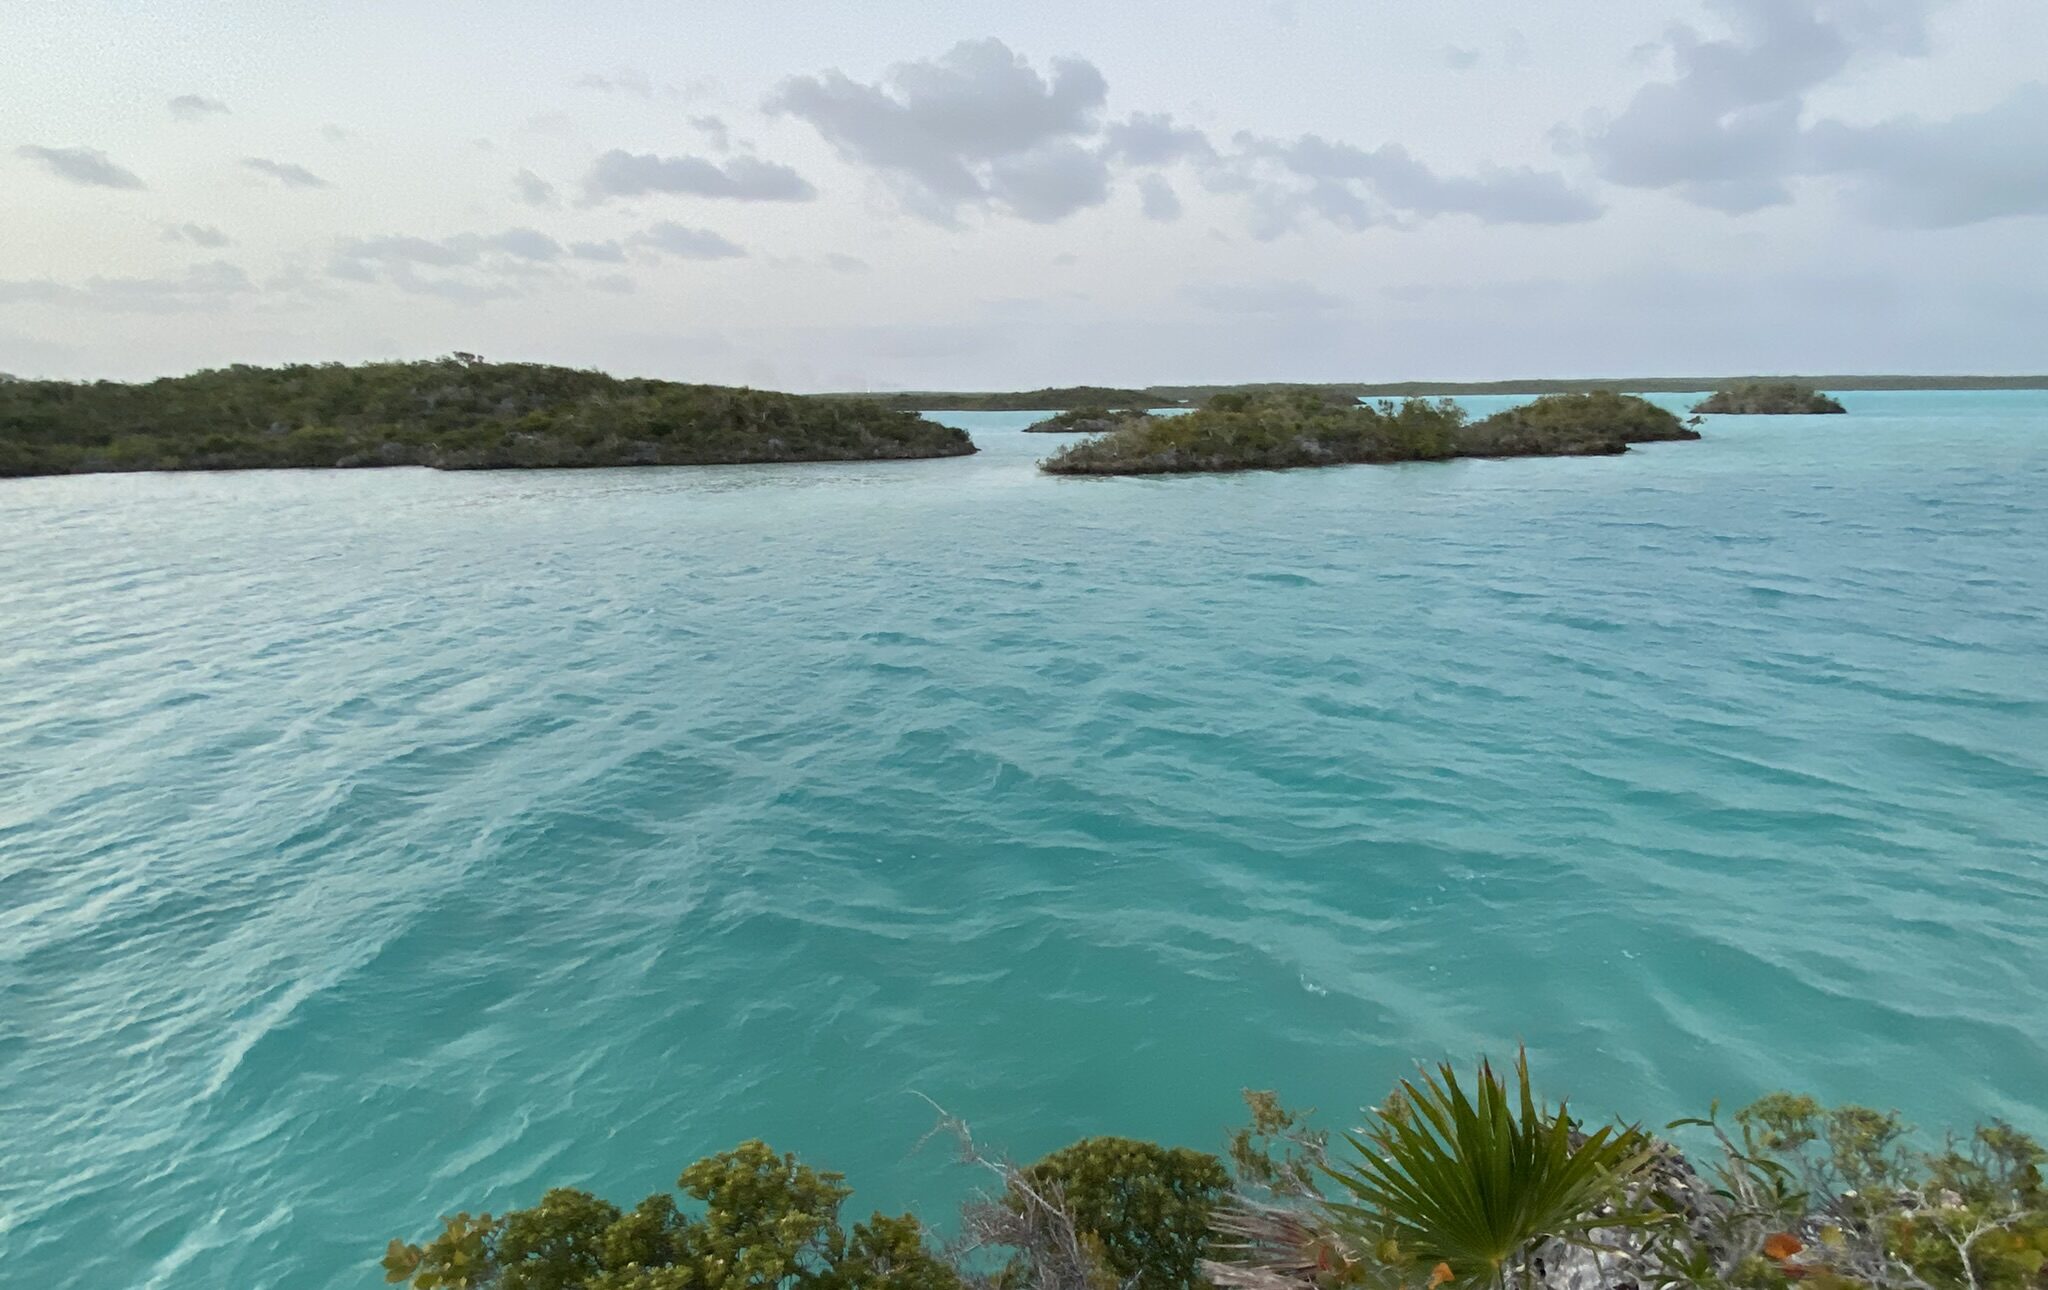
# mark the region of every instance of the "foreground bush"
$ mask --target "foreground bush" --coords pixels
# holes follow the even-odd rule
[[[866,401],[817,399],[763,391],[612,377],[602,373],[533,364],[495,364],[462,354],[430,362],[261,368],[241,366],[138,384],[0,381],[0,476],[148,470],[403,466],[473,469],[876,459],[961,455],[975,450],[966,433]]]
[[[876,1216],[846,1232],[837,1217],[849,1192],[837,1174],[817,1172],[755,1140],[684,1169],[677,1187],[704,1207],[701,1215],[685,1215],[668,1194],[651,1195],[629,1212],[578,1189],[549,1191],[538,1206],[497,1217],[461,1214],[445,1220],[442,1233],[424,1246],[393,1240],[383,1261],[387,1282],[428,1290],[731,1290],[775,1286],[830,1290],[896,1287],[900,1290],[957,1290],[958,1274],[926,1248],[916,1219]]]
[[[1601,1127],[1589,1135],[1576,1133],[1562,1106],[1554,1113],[1534,1102],[1525,1057],[1517,1061],[1518,1090],[1514,1092],[1483,1062],[1469,1097],[1450,1066],[1403,1085],[1397,1110],[1383,1110],[1363,1139],[1349,1138],[1356,1157],[1327,1171],[1349,1197],[1331,1206],[1334,1224],[1362,1239],[1361,1248],[1394,1249],[1410,1260],[1443,1269],[1443,1278],[1502,1286],[1542,1241],[1593,1244],[1595,1233],[1662,1222],[1662,1212],[1630,1204],[1625,1188],[1653,1158],[1647,1138],[1636,1128]]]
[[[960,1240],[942,1254],[914,1218],[875,1216],[846,1230],[838,1219],[847,1187],[755,1141],[691,1165],[678,1180],[690,1212],[662,1193],[627,1211],[580,1190],[551,1190],[537,1206],[500,1216],[457,1214],[424,1246],[393,1240],[384,1260],[388,1280],[420,1290],[883,1290],[1175,1290],[1208,1286],[1224,1290],[1464,1290],[2048,1290],[2048,1155],[2033,1139],[2001,1122],[1923,1150],[1896,1114],[1774,1093],[1733,1116],[1675,1122],[1701,1146],[1692,1157],[1633,1126],[1585,1124],[1538,1101],[1522,1060],[1509,1080],[1483,1062],[1469,1085],[1447,1066],[1400,1085],[1359,1132],[1337,1141],[1267,1093],[1246,1092],[1253,1122],[1230,1137],[1228,1159],[1119,1137],[1087,1138],[1025,1166],[984,1157],[959,1121],[950,1121],[970,1162],[990,1170],[997,1185],[963,1209]]]
[[[1232,1180],[1219,1159],[1206,1153],[1125,1138],[1099,1137],[1084,1140],[1053,1153],[1023,1171],[1021,1180],[1043,1196],[1058,1196],[1093,1255],[1116,1285],[1141,1290],[1173,1290],[1200,1283],[1199,1264],[1209,1254],[1213,1211],[1227,1197]],[[1006,1202],[1014,1208],[1025,1203],[1014,1186]],[[1028,1264],[1033,1251],[1021,1251],[1020,1260]]]

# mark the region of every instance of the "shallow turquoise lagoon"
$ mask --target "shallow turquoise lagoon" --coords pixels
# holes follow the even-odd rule
[[[985,449],[974,459],[896,464],[466,475],[405,471],[0,481],[0,1282],[47,1287],[371,1287],[382,1243],[458,1207],[501,1209],[568,1181],[628,1199],[670,1182],[684,1161],[756,1134],[851,1175],[856,1205],[944,1216],[975,1180],[924,1135],[933,1098],[1018,1155],[1103,1130],[1215,1146],[1249,1084],[1346,1118],[1420,1058],[1528,1048],[1542,1084],[1589,1110],[1664,1119],[1783,1085],[1895,1106],[1927,1125],[1993,1114],[2048,1128],[2048,394],[1849,394],[1846,418],[1712,418],[1704,442],[1647,446],[1616,459],[1477,462],[1136,481],[1040,477],[1026,415],[960,416]]]

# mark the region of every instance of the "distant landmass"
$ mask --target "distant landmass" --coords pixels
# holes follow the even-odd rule
[[[616,377],[597,372],[536,364],[488,363],[466,354],[433,361],[270,368],[238,366],[136,384],[0,380],[0,477],[124,471],[423,466],[450,470],[866,460],[960,456],[977,450],[966,433],[872,401],[817,398],[735,388]]]
[[[1144,387],[1054,387],[1018,392],[903,391],[868,394],[834,394],[820,397],[869,400],[890,408],[924,411],[1055,411],[1085,407],[1167,407],[1196,405],[1221,392],[1253,393],[1308,388],[1348,398],[1438,397],[1462,394],[1516,394],[1581,393],[1602,390],[1636,394],[1709,392],[1758,381],[1789,381],[1814,388],[1841,391],[1951,390],[2048,390],[2048,375],[1986,376],[1876,375],[1722,376],[1689,377],[1553,378],[1463,382],[1433,381],[1298,384],[1271,382],[1224,385],[1156,385]]]

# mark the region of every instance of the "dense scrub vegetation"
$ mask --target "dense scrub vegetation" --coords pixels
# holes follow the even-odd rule
[[[965,433],[870,403],[641,379],[535,364],[495,364],[462,354],[437,361],[268,368],[238,366],[138,384],[0,381],[0,477],[107,471],[421,465],[449,469],[767,462],[951,456],[975,451]]]
[[[663,1192],[626,1211],[583,1190],[555,1189],[534,1206],[499,1216],[456,1214],[424,1245],[394,1239],[383,1258],[388,1281],[422,1290],[880,1290],[1181,1290],[1332,1290],[1336,1287],[1502,1290],[1826,1290],[2048,1290],[2048,1195],[2040,1173],[2048,1151],[2002,1122],[1921,1146],[1896,1114],[1775,1093],[1737,1113],[1727,1128],[1714,1115],[1669,1126],[1697,1143],[1695,1157],[1636,1125],[1589,1125],[1536,1099],[1524,1060],[1507,1075],[1482,1063],[1469,1085],[1447,1066],[1403,1083],[1338,1143],[1268,1093],[1246,1091],[1252,1122],[1229,1137],[1225,1156],[1119,1138],[1087,1138],[1024,1167],[984,1157],[959,1121],[945,1121],[993,1185],[963,1209],[958,1238],[943,1247],[910,1215],[842,1226],[845,1182],[752,1141],[683,1170],[685,1205]]]
[[[1717,414],[1817,414],[1845,412],[1844,405],[1805,382],[1785,381],[1745,381],[1719,390],[1692,408],[1696,413]]]
[[[1463,441],[1464,456],[1511,456],[1543,453],[1548,443],[1585,444],[1584,451],[1619,451],[1632,443],[1699,439],[1699,433],[1684,426],[1676,415],[1639,397],[1607,391],[1578,394],[1551,394],[1495,414],[1472,426]]]
[[[1160,406],[1175,400],[1156,400],[1146,390],[1093,386],[1048,387],[1027,391],[989,392],[957,392],[901,391],[878,394],[821,396],[829,398],[857,398],[901,410],[932,411],[1032,411],[1098,407]]]
[[[1262,394],[1303,387],[1272,383],[1228,385],[1156,385],[1138,389],[1071,387],[1023,392],[897,392],[868,396],[834,395],[830,398],[873,398],[890,407],[913,410],[1049,410],[1096,406],[1194,406],[1220,393]],[[1503,381],[1467,381],[1339,382],[1312,387],[1347,400],[1493,394],[1585,393],[1603,390],[1618,393],[1689,393],[1726,388],[1745,379],[1722,376],[1677,376],[1669,377],[1526,379]],[[1823,375],[1788,378],[1811,387],[1841,390],[2048,390],[2048,375],[1984,376],[1866,375]]]
[[[1452,401],[1361,404],[1323,386],[1252,394],[1234,392],[1215,395],[1200,409],[1188,415],[1127,421],[1109,433],[1060,448],[1041,467],[1055,474],[1158,474],[1484,457],[1623,453],[1630,442],[1698,437],[1668,412],[1636,397],[1608,393],[1548,396],[1472,424]]]
[[[1146,408],[1136,407],[1113,409],[1092,405],[1062,411],[1025,427],[1026,432],[1061,433],[1105,433],[1151,416]]]
[[[1219,394],[1192,414],[1130,422],[1110,433],[1063,446],[1042,464],[1042,469],[1055,474],[1141,474],[1216,471],[1447,458],[1456,455],[1455,436],[1465,417],[1455,404],[1412,401],[1396,406],[1335,405],[1314,393],[1290,392],[1269,395]]]

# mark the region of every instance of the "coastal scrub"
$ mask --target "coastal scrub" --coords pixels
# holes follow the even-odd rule
[[[1840,414],[1847,411],[1840,402],[1808,385],[1793,381],[1749,381],[1719,390],[1692,408],[1694,412],[1704,414],[1778,415],[1819,414]]]
[[[592,371],[534,364],[488,363],[469,354],[422,362],[227,368],[141,383],[0,381],[0,477],[123,471],[424,466],[447,470],[859,460],[959,456],[976,451],[965,432],[871,403],[646,379],[623,379]]]

